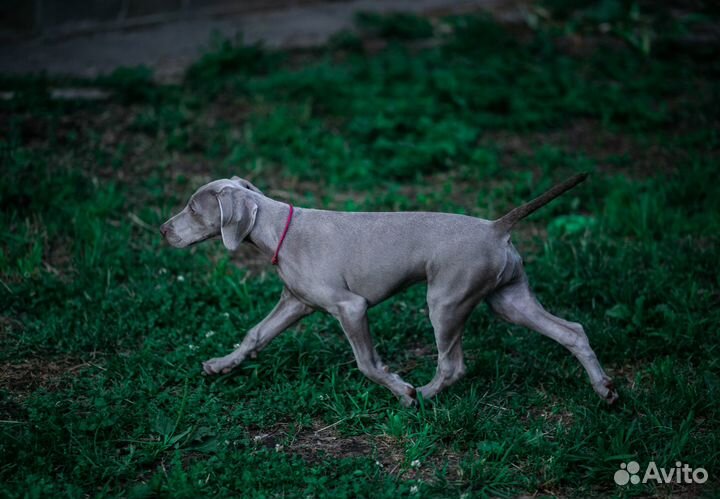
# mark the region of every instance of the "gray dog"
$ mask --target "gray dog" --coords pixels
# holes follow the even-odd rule
[[[474,307],[484,298],[500,317],[540,332],[566,347],[584,367],[597,394],[611,404],[618,398],[611,381],[602,369],[581,325],[558,318],[545,310],[532,294],[520,256],[510,241],[510,230],[520,220],[584,180],[587,175],[576,175],[495,221],[453,214],[420,212],[340,212],[299,208],[270,199],[249,182],[238,177],[210,182],[193,194],[185,208],[161,226],[160,231],[172,246],[182,248],[220,235],[228,250],[235,251],[245,239],[273,260],[285,286],[278,303],[270,313],[247,333],[240,346],[230,354],[203,362],[206,374],[228,373],[248,357],[253,357],[274,338],[302,318],[317,310],[325,310],[338,320],[351,346],[360,371],[373,381],[386,387],[406,405],[416,404],[417,390],[390,370],[382,361],[372,342],[367,316],[367,310],[411,284],[427,280],[427,303],[438,350],[437,372],[429,383],[417,389],[424,398],[430,398],[462,377],[465,371],[462,347],[463,325]]]

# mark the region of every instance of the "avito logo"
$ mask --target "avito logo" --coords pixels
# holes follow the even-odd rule
[[[654,461],[650,461],[641,479],[640,474],[640,464],[634,461],[629,462],[620,464],[620,469],[614,473],[614,480],[616,484],[621,485],[654,482],[661,484],[675,483],[684,484],[688,484],[693,483],[702,484],[706,482],[708,478],[708,472],[703,468],[691,468],[688,464],[684,464],[679,461],[675,462],[675,467],[667,469],[658,467]]]

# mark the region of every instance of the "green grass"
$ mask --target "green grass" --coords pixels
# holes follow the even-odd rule
[[[356,34],[340,34],[325,48],[309,52],[271,52],[235,41],[220,42],[190,69],[182,85],[157,86],[146,69],[124,69],[95,82],[31,77],[0,79],[0,88],[16,92],[14,100],[0,101],[0,473],[3,497],[117,496],[460,497],[539,495],[585,496],[716,495],[720,484],[719,272],[720,172],[718,161],[718,61],[699,52],[643,49],[613,32],[576,50],[567,50],[569,25],[548,24],[520,32],[471,15],[429,22],[398,14],[385,18],[359,16],[364,36],[383,41],[371,51]],[[210,379],[200,375],[200,361],[226,352],[273,307],[282,285],[271,268],[228,255],[216,241],[180,252],[164,244],[156,229],[202,182],[238,173],[273,196],[303,206],[353,210],[438,210],[493,218],[577,171],[592,171],[591,179],[522,223],[515,237],[537,296],[551,312],[584,324],[594,348],[619,387],[621,401],[609,408],[596,397],[578,363],[557,344],[525,329],[500,322],[480,305],[465,329],[468,377],[417,410],[402,408],[389,392],[361,376],[337,324],[324,314],[310,316],[233,374]],[[434,341],[420,285],[371,310],[371,328],[384,359],[414,384],[423,384],[434,374]],[[629,459],[671,468],[677,460],[709,471],[706,485],[615,486],[612,476]],[[109,103],[52,101],[47,90],[67,83],[102,86],[114,92]]]

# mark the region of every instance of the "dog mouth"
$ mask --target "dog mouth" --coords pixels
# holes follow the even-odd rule
[[[192,242],[182,247],[189,247],[194,246],[200,243],[204,242],[208,240],[215,239],[219,237],[219,235],[215,235],[211,234],[202,238]]]
[[[164,234],[163,234],[165,241],[169,244],[174,247],[183,247],[183,240],[176,235],[172,232],[168,232]]]
[[[198,239],[191,242],[186,242],[186,240],[179,236],[173,231],[169,231],[164,234],[164,239],[172,246],[178,248],[185,248],[193,246],[213,238],[219,237],[219,235],[211,234]]]

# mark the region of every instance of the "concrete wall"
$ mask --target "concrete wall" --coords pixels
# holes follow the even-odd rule
[[[92,31],[102,31],[184,19],[199,15],[206,15],[250,12],[268,9],[276,9],[314,3],[318,0],[0,0],[0,31],[8,33],[44,35],[58,35]]]

